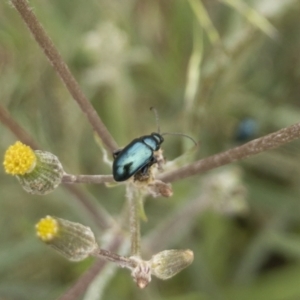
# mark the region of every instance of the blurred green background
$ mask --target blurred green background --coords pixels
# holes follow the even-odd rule
[[[296,0],[229,0],[223,1],[169,0],[107,0],[89,1],[35,0],[30,3],[84,91],[120,146],[125,145],[134,138],[157,130],[155,119],[148,107],[155,106],[159,114],[162,131],[186,133],[200,142],[200,146],[189,160],[203,158],[298,122],[300,117],[300,2]],[[185,216],[177,231],[157,239],[156,251],[175,248],[191,248],[195,255],[194,263],[177,276],[165,282],[154,279],[144,291],[138,290],[126,270],[118,270],[101,290],[103,299],[232,300],[300,300],[300,199],[299,180],[300,168],[299,141],[213,171],[174,183],[174,195],[171,199],[148,198],[145,207],[149,221],[142,224],[143,236],[148,237],[157,233],[165,220],[176,212],[180,214],[199,198],[208,200],[210,209]],[[1,103],[44,149],[58,155],[67,172],[74,174],[110,174],[110,168],[103,162],[101,150],[84,115],[70,96],[30,34],[17,13],[7,1],[0,1],[0,73]],[[33,196],[26,194],[16,180],[1,171],[0,176],[1,181],[0,202],[0,300],[55,299],[74,283],[92,263],[92,258],[80,263],[69,262],[41,243],[35,236],[34,226],[39,219],[49,214],[90,226],[100,238],[101,234],[90,217],[66,190],[61,187],[48,196]],[[100,204],[117,219],[125,203],[124,187],[109,188],[99,185],[83,185],[79,186],[95,204]],[[166,136],[163,146],[165,157],[171,161],[192,147],[190,141],[180,137]],[[0,148],[2,154],[16,139],[8,129],[0,124],[1,139]],[[149,257],[153,254],[150,249],[145,249]],[[86,296],[85,300],[101,298]]]

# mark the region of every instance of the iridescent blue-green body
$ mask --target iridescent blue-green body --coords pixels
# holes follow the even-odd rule
[[[154,151],[159,150],[161,144],[164,140],[162,136],[158,133],[153,133],[150,135],[142,136],[142,137],[135,139],[123,149],[114,152],[113,173],[114,180],[119,182],[126,180],[138,172],[146,172],[148,168],[156,162],[154,155]]]

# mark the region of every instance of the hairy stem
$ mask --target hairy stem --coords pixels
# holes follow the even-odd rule
[[[251,141],[241,146],[233,148],[224,152],[205,158],[185,166],[173,171],[167,172],[158,177],[159,179],[165,182],[172,182],[192,176],[236,161],[242,159],[249,157],[262,152],[276,148],[292,141],[300,137],[300,123],[298,123],[282,129],[273,133]]]
[[[63,60],[60,54],[36,17],[26,0],[11,0],[11,2],[21,16],[23,20],[39,45],[49,60],[55,70],[67,88],[69,92],[82,110],[86,115],[93,128],[101,138],[105,146],[112,152],[118,148],[116,143],[105,126],[95,110],[82,91],[79,85]]]
[[[83,183],[94,184],[109,183],[113,183],[115,182],[112,175],[78,175],[64,174],[62,180],[63,183],[68,183],[66,184],[75,183]]]
[[[29,146],[33,149],[35,150],[39,149],[38,145],[37,144],[31,136],[17,123],[6,109],[1,105],[0,106],[0,122],[4,124],[20,141]]]
[[[135,191],[133,186],[131,185],[133,184],[127,184],[126,195],[129,205],[129,217],[131,240],[131,255],[139,257],[140,255],[140,251],[141,245],[140,241],[141,237],[140,232],[140,228],[139,207],[139,203],[140,199]]]
[[[135,262],[131,259],[127,257],[119,255],[115,253],[108,250],[103,249],[99,249],[95,254],[94,252],[94,256],[98,257],[110,262],[116,263],[117,265],[121,267],[125,267],[132,270],[133,269],[136,267],[136,262]]]

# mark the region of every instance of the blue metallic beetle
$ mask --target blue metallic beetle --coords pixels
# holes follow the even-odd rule
[[[158,125],[158,131],[135,139],[124,148],[120,150],[115,151],[113,154],[114,159],[113,164],[113,176],[115,181],[119,182],[124,181],[128,179],[139,172],[143,175],[145,175],[150,167],[157,162],[153,152],[160,150],[159,149],[164,140],[162,135],[168,134],[172,134],[185,136],[189,138],[196,144],[197,144],[192,138],[183,134],[177,133],[166,133],[160,134],[160,129]],[[157,111],[153,108],[149,108],[155,112],[157,124],[158,124],[158,118]]]
[[[151,133],[151,135],[142,136],[142,137],[134,139],[133,141],[124,148],[113,153],[114,157],[113,168],[113,174],[114,180],[119,182],[126,180],[138,172],[146,173],[149,167],[153,165],[156,161],[153,152],[159,150],[160,146],[164,140],[161,134],[157,133]]]

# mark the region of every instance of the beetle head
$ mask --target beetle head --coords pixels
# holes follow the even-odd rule
[[[155,140],[157,143],[157,147],[156,151],[157,150],[159,149],[161,144],[163,143],[164,139],[161,134],[154,132],[152,133],[151,134],[151,135]]]

